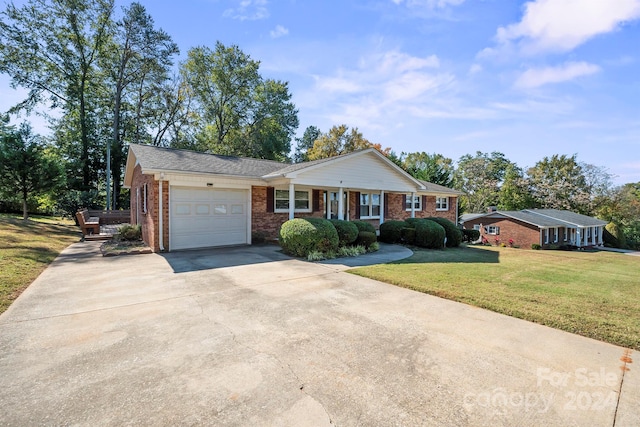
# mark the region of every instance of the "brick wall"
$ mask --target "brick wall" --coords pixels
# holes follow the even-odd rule
[[[481,225],[480,231],[483,238],[484,236],[491,245],[496,245],[496,237],[499,241],[498,244],[504,243],[508,245],[511,238],[514,244],[523,248],[530,249],[532,244],[540,244],[540,232],[538,227],[512,219],[502,218],[490,218],[485,217],[465,222],[464,229],[473,229],[474,225]],[[499,235],[486,234],[484,227],[495,226],[500,228]]]
[[[252,214],[252,233],[263,233],[270,238],[277,238],[281,225],[289,219],[289,213],[276,213],[267,211],[267,192],[268,187],[258,186],[253,186],[251,192]],[[319,202],[319,210],[315,212],[305,213],[295,213],[295,218],[316,217],[324,217],[326,213],[323,197],[321,191]]]
[[[445,211],[440,211],[436,210],[436,196],[425,196],[422,201],[422,210],[415,210],[415,218],[440,217],[448,219],[454,223],[457,223],[456,212],[456,197],[449,197],[449,209]],[[403,220],[411,217],[411,210],[407,211],[403,202],[403,194],[393,193],[388,193],[388,214],[385,219],[388,220]]]
[[[158,229],[156,224],[158,209],[158,182],[154,180],[153,175],[146,175],[142,174],[140,164],[134,170],[132,180],[130,201],[131,219],[131,224],[140,224],[142,229],[142,235],[143,239],[155,252],[159,252]],[[147,211],[143,213],[144,184],[147,184]],[[166,221],[167,225],[168,230],[168,221]]]

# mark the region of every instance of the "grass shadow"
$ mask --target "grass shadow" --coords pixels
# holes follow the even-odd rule
[[[390,263],[391,264],[406,264],[429,263],[455,263],[486,264],[499,263],[500,252],[483,249],[481,246],[461,246],[456,248],[447,248],[443,250],[431,250],[420,248],[410,248],[414,251],[414,255],[408,258]]]

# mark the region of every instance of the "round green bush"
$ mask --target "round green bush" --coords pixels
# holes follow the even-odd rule
[[[403,221],[411,228],[415,228],[415,224],[423,220],[421,219],[423,218],[408,218]]]
[[[445,218],[437,217],[430,217],[428,219],[437,223],[442,226],[445,230],[446,238],[446,247],[458,247],[462,242],[463,237],[462,233],[458,227],[451,221]]]
[[[402,229],[408,225],[403,221],[395,221],[386,221],[380,225],[380,241],[388,243],[399,243],[402,239]]]
[[[279,233],[279,242],[285,253],[295,256],[303,257],[307,257],[310,252],[317,251],[324,252],[335,251],[338,247],[338,235],[336,229],[328,220],[320,218],[297,218],[288,221],[283,224]]]
[[[356,225],[349,221],[334,219],[329,220],[335,228],[338,234],[339,242],[339,246],[343,247],[354,243],[358,236],[359,231]]]
[[[475,242],[479,240],[480,238],[480,231],[478,230],[470,229],[472,230],[464,229],[462,230],[464,238],[464,241],[469,242]]]
[[[446,236],[445,229],[439,224],[430,220],[424,219],[415,223],[415,244],[419,246],[431,249],[442,249],[445,245],[444,241]]]
[[[536,243],[533,243],[531,246],[532,249],[535,250],[539,250],[541,249],[541,245]]]
[[[402,241],[406,244],[411,245],[415,244],[415,228],[403,228],[401,231]]]
[[[368,222],[359,220],[353,220],[352,223],[358,228],[359,232],[366,231],[366,232],[370,232],[376,234],[376,230],[374,226]]]
[[[361,245],[366,247],[367,249],[372,245],[377,242],[377,238],[375,233],[372,233],[368,231],[360,231],[358,235],[358,237],[356,241],[356,245]]]
[[[610,223],[606,225],[603,231],[603,239],[604,243],[612,247],[617,248],[626,248],[626,241],[624,233],[622,229],[614,222],[610,222]]]

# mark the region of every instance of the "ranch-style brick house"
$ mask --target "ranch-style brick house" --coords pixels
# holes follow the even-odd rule
[[[253,235],[276,239],[281,225],[292,217],[320,217],[350,220],[357,219],[371,222],[377,228],[386,220],[401,220],[406,218],[440,216],[457,223],[459,191],[415,179],[375,149],[366,149],[330,158],[296,164],[288,164],[274,161],[226,156],[144,145],[130,144],[123,183],[130,189],[131,224],[141,224],[144,241],[156,252],[209,247],[251,244]]]
[[[500,243],[516,245],[525,248],[531,248],[531,244],[538,244],[542,247],[561,246],[571,246],[579,248],[585,248],[603,245],[603,231],[607,222],[591,217],[564,210],[550,209],[527,209],[519,211],[507,211],[491,210],[487,213],[477,214],[466,214],[461,216],[460,222],[465,229],[472,229],[479,230],[482,237],[492,244]]]

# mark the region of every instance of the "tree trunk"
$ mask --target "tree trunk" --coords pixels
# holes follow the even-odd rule
[[[24,192],[23,193],[22,203],[23,205],[23,220],[27,220],[28,219],[27,200],[27,195],[26,191]]]

